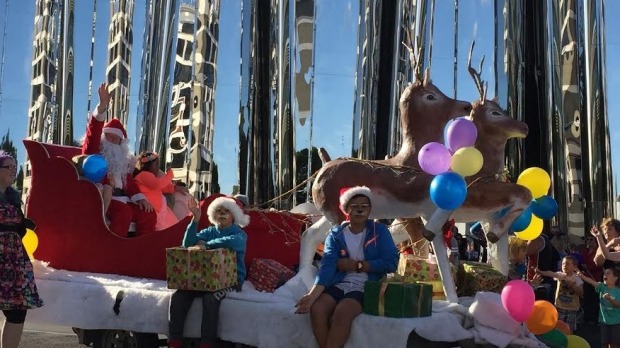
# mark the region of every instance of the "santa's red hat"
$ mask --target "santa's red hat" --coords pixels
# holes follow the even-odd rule
[[[116,135],[122,139],[127,139],[127,133],[123,125],[120,120],[119,120],[115,118],[105,124],[103,128],[103,133],[107,133]]]
[[[372,192],[369,187],[363,186],[356,186],[354,187],[342,188],[340,191],[339,204],[340,202],[340,208],[344,211],[349,201],[354,197],[360,195],[366,196],[372,206],[373,201],[373,197]]]
[[[228,197],[218,197],[210,203],[207,210],[207,214],[210,222],[215,225],[217,221],[216,222],[215,212],[217,208],[222,207],[228,210],[232,214],[235,225],[236,224],[243,228],[249,224],[250,220],[249,215],[245,214],[244,210],[240,205],[234,198]]]

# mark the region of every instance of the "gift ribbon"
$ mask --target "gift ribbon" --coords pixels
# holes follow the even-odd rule
[[[388,284],[384,282],[385,283],[381,283],[381,286],[379,294],[378,313],[379,316],[384,316],[385,312],[385,293]]]

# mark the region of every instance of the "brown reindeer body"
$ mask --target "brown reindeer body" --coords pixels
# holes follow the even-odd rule
[[[338,205],[339,190],[343,188],[363,185],[369,187],[377,198],[372,209],[371,217],[379,218],[415,217],[431,213],[433,207],[428,196],[428,189],[433,177],[419,170],[417,157],[421,146],[429,142],[443,142],[443,131],[446,123],[450,120],[468,113],[471,109],[471,103],[448,98],[426,78],[423,82],[418,81],[408,86],[401,96],[399,106],[403,143],[399,153],[392,158],[385,160],[336,159],[326,163],[320,170],[313,184],[313,198],[317,207],[332,224],[342,223],[344,216]]]

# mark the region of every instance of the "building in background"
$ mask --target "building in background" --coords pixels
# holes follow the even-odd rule
[[[129,98],[131,79],[131,55],[133,47],[133,22],[134,0],[110,0],[110,20],[108,38],[108,59],[106,73],[109,86],[109,90],[112,95],[111,103],[108,106],[108,119],[117,118],[127,127],[129,112]]]

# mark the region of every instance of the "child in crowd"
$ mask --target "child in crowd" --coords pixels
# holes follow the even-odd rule
[[[207,228],[197,233],[197,226],[201,216],[201,211],[196,201],[190,200],[188,206],[193,218],[188,226],[182,243],[183,247],[195,249],[204,249],[228,248],[236,252],[238,281],[236,287],[212,292],[178,290],[172,295],[170,305],[169,338],[169,348],[180,348],[184,346],[182,341],[185,321],[188,312],[195,298],[202,298],[202,316],[200,348],[208,348],[216,343],[218,338],[219,312],[220,303],[228,292],[235,290],[240,292],[246,275],[246,270],[244,260],[246,249],[247,235],[241,228],[249,224],[249,218],[233,198],[227,197],[218,197],[210,204],[207,210],[209,221],[215,225]]]
[[[577,276],[578,266],[577,260],[572,255],[567,255],[562,260],[562,272],[543,271],[537,270],[536,273],[546,277],[551,277],[559,281],[556,290],[555,304],[559,315],[558,319],[564,321],[574,331],[576,330],[578,317],[580,312],[580,297],[583,296],[583,281]]]
[[[515,236],[509,236],[509,272],[508,276],[510,280],[518,279],[522,281],[525,277],[527,272],[526,262],[527,250],[528,246],[527,241],[521,239]]]
[[[577,274],[583,281],[593,286],[600,299],[600,307],[599,318],[602,346],[608,348],[620,348],[620,269],[616,268],[606,268],[604,274],[603,279],[603,283],[597,282],[595,280],[584,275],[579,272]]]

